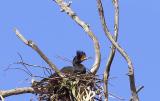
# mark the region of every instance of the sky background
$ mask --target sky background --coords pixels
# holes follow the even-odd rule
[[[0,89],[11,89],[17,87],[23,87],[30,86],[32,78],[22,71],[13,69],[12,70],[4,71],[7,67],[11,63],[19,61],[20,59],[17,53],[21,54],[25,62],[32,64],[35,64],[43,66],[47,66],[44,61],[40,58],[38,54],[29,47],[25,45],[18,39],[13,31],[16,26],[24,36],[28,39],[32,39],[47,56],[55,63],[58,68],[62,68],[64,66],[71,65],[70,63],[57,58],[56,57],[57,55],[69,58],[70,60],[74,57],[76,50],[82,50],[86,52],[87,56],[91,56],[94,57],[94,50],[92,41],[79,25],[77,25],[69,16],[64,13],[61,13],[59,7],[56,3],[51,0],[0,0]],[[141,101],[157,101],[159,98],[160,84],[160,80],[158,79],[160,75],[159,71],[160,71],[159,65],[160,49],[159,42],[160,34],[160,27],[159,23],[160,13],[159,0],[120,0],[120,17],[119,34],[118,43],[124,48],[131,58],[134,64],[136,83],[137,87],[144,84],[145,88],[139,93],[139,97]],[[110,48],[110,43],[106,37],[102,29],[97,10],[96,0],[73,0],[71,7],[77,14],[81,19],[88,23],[100,42],[101,47],[102,59],[100,68],[98,72],[99,76],[103,74],[107,58],[109,54]],[[126,99],[126,101],[130,98],[129,81],[127,75],[126,75],[128,71],[127,64],[121,55],[117,51],[115,58],[113,62],[110,76],[115,78],[110,80],[109,91],[114,94],[122,97]],[[111,33],[113,33],[114,25],[114,11],[113,6],[110,0],[102,0],[104,5],[105,15],[108,26]],[[28,101],[32,98],[36,101],[35,96],[30,94],[23,94],[25,95],[14,96],[6,98],[5,101]],[[35,75],[39,75],[44,76],[42,69],[32,67],[30,69]],[[85,66],[90,69],[93,63],[93,59],[84,62]],[[18,65],[12,65],[11,68],[23,68],[22,66]],[[111,101],[118,101],[114,98],[110,98]]]

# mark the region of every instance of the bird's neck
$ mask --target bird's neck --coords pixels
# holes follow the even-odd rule
[[[73,67],[74,71],[73,69],[74,73],[81,74],[85,74],[86,73],[86,69],[84,65],[82,64],[75,64]]]
[[[82,64],[81,63],[77,58],[77,56],[75,56],[73,60],[73,64],[72,62],[73,66],[75,66]]]
[[[72,65],[75,67],[84,66],[80,63],[76,64],[78,63]]]

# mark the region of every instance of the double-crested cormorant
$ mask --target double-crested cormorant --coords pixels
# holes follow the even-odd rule
[[[86,73],[86,69],[84,65],[82,64],[81,63],[85,60],[87,59],[85,52],[81,51],[77,51],[76,54],[77,55],[73,58],[72,65],[74,66],[66,66],[61,69],[60,72],[65,75],[66,74],[72,74],[70,75],[75,74],[85,74]],[[58,74],[56,73],[53,74],[48,77],[51,78],[56,76],[58,76]],[[45,81],[47,79],[45,78],[41,81]]]
[[[74,57],[72,62],[73,66],[69,66],[63,67],[60,71],[65,74],[85,74],[86,73],[86,69],[84,65],[82,64],[81,63],[85,60],[87,59],[86,56],[85,52],[81,51],[77,51],[76,54],[76,56]]]
[[[59,84],[59,80],[62,80],[60,79],[50,79],[44,78],[44,80],[43,78],[39,84],[40,86],[41,84],[43,88],[44,85],[44,88],[47,88],[46,92],[54,92],[52,93],[57,94],[62,93],[62,95],[59,97],[58,95],[58,101],[74,101],[74,98],[71,93],[71,99],[69,95],[70,95],[70,91],[67,87],[63,86],[62,87],[60,82]],[[60,70],[62,74],[67,76],[68,75],[80,74],[84,74],[86,73],[86,69],[84,65],[80,63],[82,63],[82,62],[88,58],[86,58],[86,54],[82,51],[78,51],[77,50],[76,55],[73,59],[72,64],[72,66],[66,66],[64,67]],[[54,74],[49,77],[50,78],[59,76],[57,74],[57,73],[54,73]],[[50,98],[51,95],[50,94],[46,101],[51,101]],[[59,86],[53,86],[52,88],[51,84],[57,85]],[[64,96],[62,97],[63,93],[64,92]],[[47,84],[47,86],[45,82],[49,83]]]

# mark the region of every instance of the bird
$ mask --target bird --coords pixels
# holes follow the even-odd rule
[[[75,99],[73,95],[70,90],[71,89],[69,89],[65,86],[61,86],[61,83],[58,82],[62,80],[61,78],[57,79],[49,79],[52,78],[58,77],[60,76],[56,73],[55,73],[53,74],[48,78],[45,78],[40,81],[39,84],[40,85],[43,87],[44,85],[44,88],[48,88],[46,89],[44,89],[44,91],[48,92],[49,94],[49,95],[46,99],[46,101],[51,101],[50,98],[50,92],[53,92],[54,94],[65,93],[65,94],[62,98],[62,96],[57,98],[58,100],[59,101],[76,101],[73,99]],[[76,54],[72,61],[72,65],[71,66],[67,66],[63,67],[60,71],[62,74],[62,75],[66,76],[75,75],[86,74],[86,67],[81,63],[86,60],[87,60],[87,58],[85,52],[81,51],[76,51]],[[52,84],[57,85],[55,86],[51,86]],[[69,96],[71,93],[71,97]],[[43,88],[42,90],[43,92]]]
[[[82,64],[81,63],[86,60],[87,60],[87,58],[85,52],[81,51],[77,51],[76,54],[77,55],[73,58],[72,62],[72,66],[66,66],[61,69],[60,72],[66,76],[72,75],[85,74],[86,74],[86,67]],[[63,87],[62,89],[61,87],[61,92],[65,92],[66,93],[64,97],[59,97],[61,98],[57,100],[59,101],[65,101],[63,100],[68,101],[75,101],[75,99],[73,95],[71,90],[65,87]],[[57,92],[59,88],[55,88],[54,92],[57,93]]]
[[[66,66],[61,69],[60,72],[65,75],[82,74],[86,74],[86,67],[82,64],[81,63],[86,60],[87,60],[87,58],[85,52],[81,51],[76,51],[76,55],[73,59],[72,62],[72,66]],[[48,80],[48,78],[58,77],[59,76],[56,72],[54,73],[47,78],[42,79],[41,81],[43,82],[47,80]]]
[[[67,66],[63,67],[60,71],[64,74],[85,74],[86,72],[86,67],[82,64],[81,63],[86,60],[87,60],[87,58],[85,52],[81,51],[77,51],[76,54],[77,55],[73,58],[72,62],[72,66]]]

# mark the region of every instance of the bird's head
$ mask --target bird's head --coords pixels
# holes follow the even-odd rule
[[[79,61],[80,60],[82,62],[87,59],[85,52],[81,51],[77,51],[77,55],[76,55]]]
[[[84,61],[84,60],[88,60],[87,59],[85,52],[81,51],[77,51],[76,54],[76,55],[73,60],[73,63],[80,63]]]

